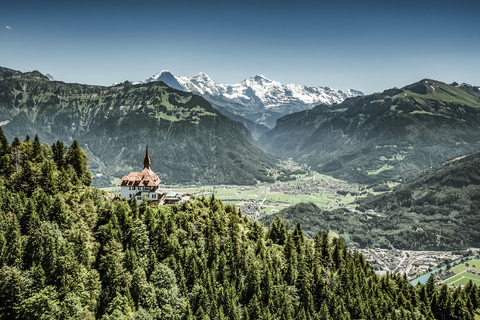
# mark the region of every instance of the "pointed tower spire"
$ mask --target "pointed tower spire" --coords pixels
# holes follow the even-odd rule
[[[150,159],[148,149],[148,144],[146,147],[146,155],[144,159],[144,168],[150,169],[151,160]]]

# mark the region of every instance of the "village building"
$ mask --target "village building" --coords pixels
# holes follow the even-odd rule
[[[144,198],[150,202],[155,202],[160,200],[163,195],[163,190],[159,190],[158,187],[161,181],[158,175],[153,172],[150,167],[151,163],[147,145],[146,150],[146,154],[144,160],[144,169],[140,172],[132,172],[122,177],[119,185],[121,190],[121,197],[130,200],[135,197],[138,203],[142,202]]]
[[[132,172],[122,177],[119,185],[120,187],[120,196],[130,201],[131,199],[135,198],[138,204],[145,200],[150,203],[159,205],[170,204],[178,204],[187,201],[191,201],[191,195],[180,192],[176,192],[158,187],[161,181],[158,175],[151,170],[151,163],[147,145],[146,150],[146,154],[144,160],[144,169],[140,172]]]

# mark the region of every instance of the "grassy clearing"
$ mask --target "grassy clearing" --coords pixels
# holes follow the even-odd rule
[[[212,193],[226,204],[240,206],[240,207],[246,203],[251,202],[261,203],[265,199],[262,207],[259,213],[268,214],[274,214],[287,207],[302,202],[312,202],[321,207],[335,207],[341,204],[346,205],[353,203],[355,197],[350,194],[342,195],[336,194],[334,191],[327,188],[320,188],[319,192],[304,194],[292,194],[275,191],[266,193],[270,186],[266,185],[252,188],[248,186],[230,186],[215,189],[213,186],[191,186],[169,185],[171,186],[160,185],[160,187],[174,190],[178,192],[183,192],[201,196],[202,192],[208,197]],[[119,192],[121,188],[117,187],[102,188],[110,192]],[[296,180],[286,184],[293,186],[301,180]],[[121,179],[115,179],[115,185],[119,183]]]
[[[270,215],[274,215],[276,214],[283,209],[289,206],[289,204],[279,205],[269,205],[267,202],[259,211],[260,213]]]
[[[389,170],[393,168],[393,166],[386,164],[380,168],[376,170],[367,170],[367,174],[370,175],[376,175],[383,171]]]
[[[450,286],[457,286],[461,285],[464,286],[470,282],[468,281],[471,281],[478,286],[480,285],[480,277],[479,275],[475,275],[467,272],[463,272],[451,278],[444,282],[446,284]]]
[[[479,106],[478,101],[475,100],[471,95],[467,94],[460,89],[454,88],[448,86],[442,85],[433,85],[437,88],[435,90],[431,91],[426,94],[421,94],[413,92],[409,90],[407,92],[408,96],[413,97],[420,98],[418,99],[438,100],[446,102],[450,102],[454,103],[465,104],[473,106]]]
[[[471,280],[475,284],[480,287],[480,259],[474,259],[458,265],[452,268],[451,271],[457,275],[443,282],[450,286],[454,286],[465,285]],[[466,270],[473,270],[478,274],[471,273]]]
[[[451,271],[457,274],[464,271],[468,269],[476,269],[478,273],[479,271],[480,273],[480,259],[474,259],[458,265],[452,268]],[[468,266],[466,265],[467,263],[468,265]]]

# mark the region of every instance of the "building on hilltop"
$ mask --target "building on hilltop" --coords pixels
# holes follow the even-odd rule
[[[146,154],[144,160],[144,169],[140,172],[132,172],[127,175],[122,177],[119,185],[121,190],[120,197],[130,200],[134,197],[139,204],[145,199],[149,202],[159,205],[174,204],[179,204],[188,201],[192,201],[191,195],[181,192],[177,192],[160,188],[159,185],[161,181],[158,175],[153,172],[150,167],[151,163],[147,145],[146,150]]]
[[[158,175],[153,172],[150,167],[151,163],[148,151],[148,145],[146,148],[146,154],[144,160],[144,169],[140,172],[132,172],[127,175],[122,177],[119,185],[121,189],[121,197],[123,197],[130,201],[134,196],[139,204],[143,201],[144,196],[146,196],[147,201],[154,202],[160,200],[163,195],[163,190],[161,193],[158,187],[161,181]]]

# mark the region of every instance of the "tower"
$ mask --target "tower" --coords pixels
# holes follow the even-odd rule
[[[150,170],[151,161],[149,155],[148,148],[148,144],[146,147],[146,154],[144,160],[144,169],[148,169]]]

